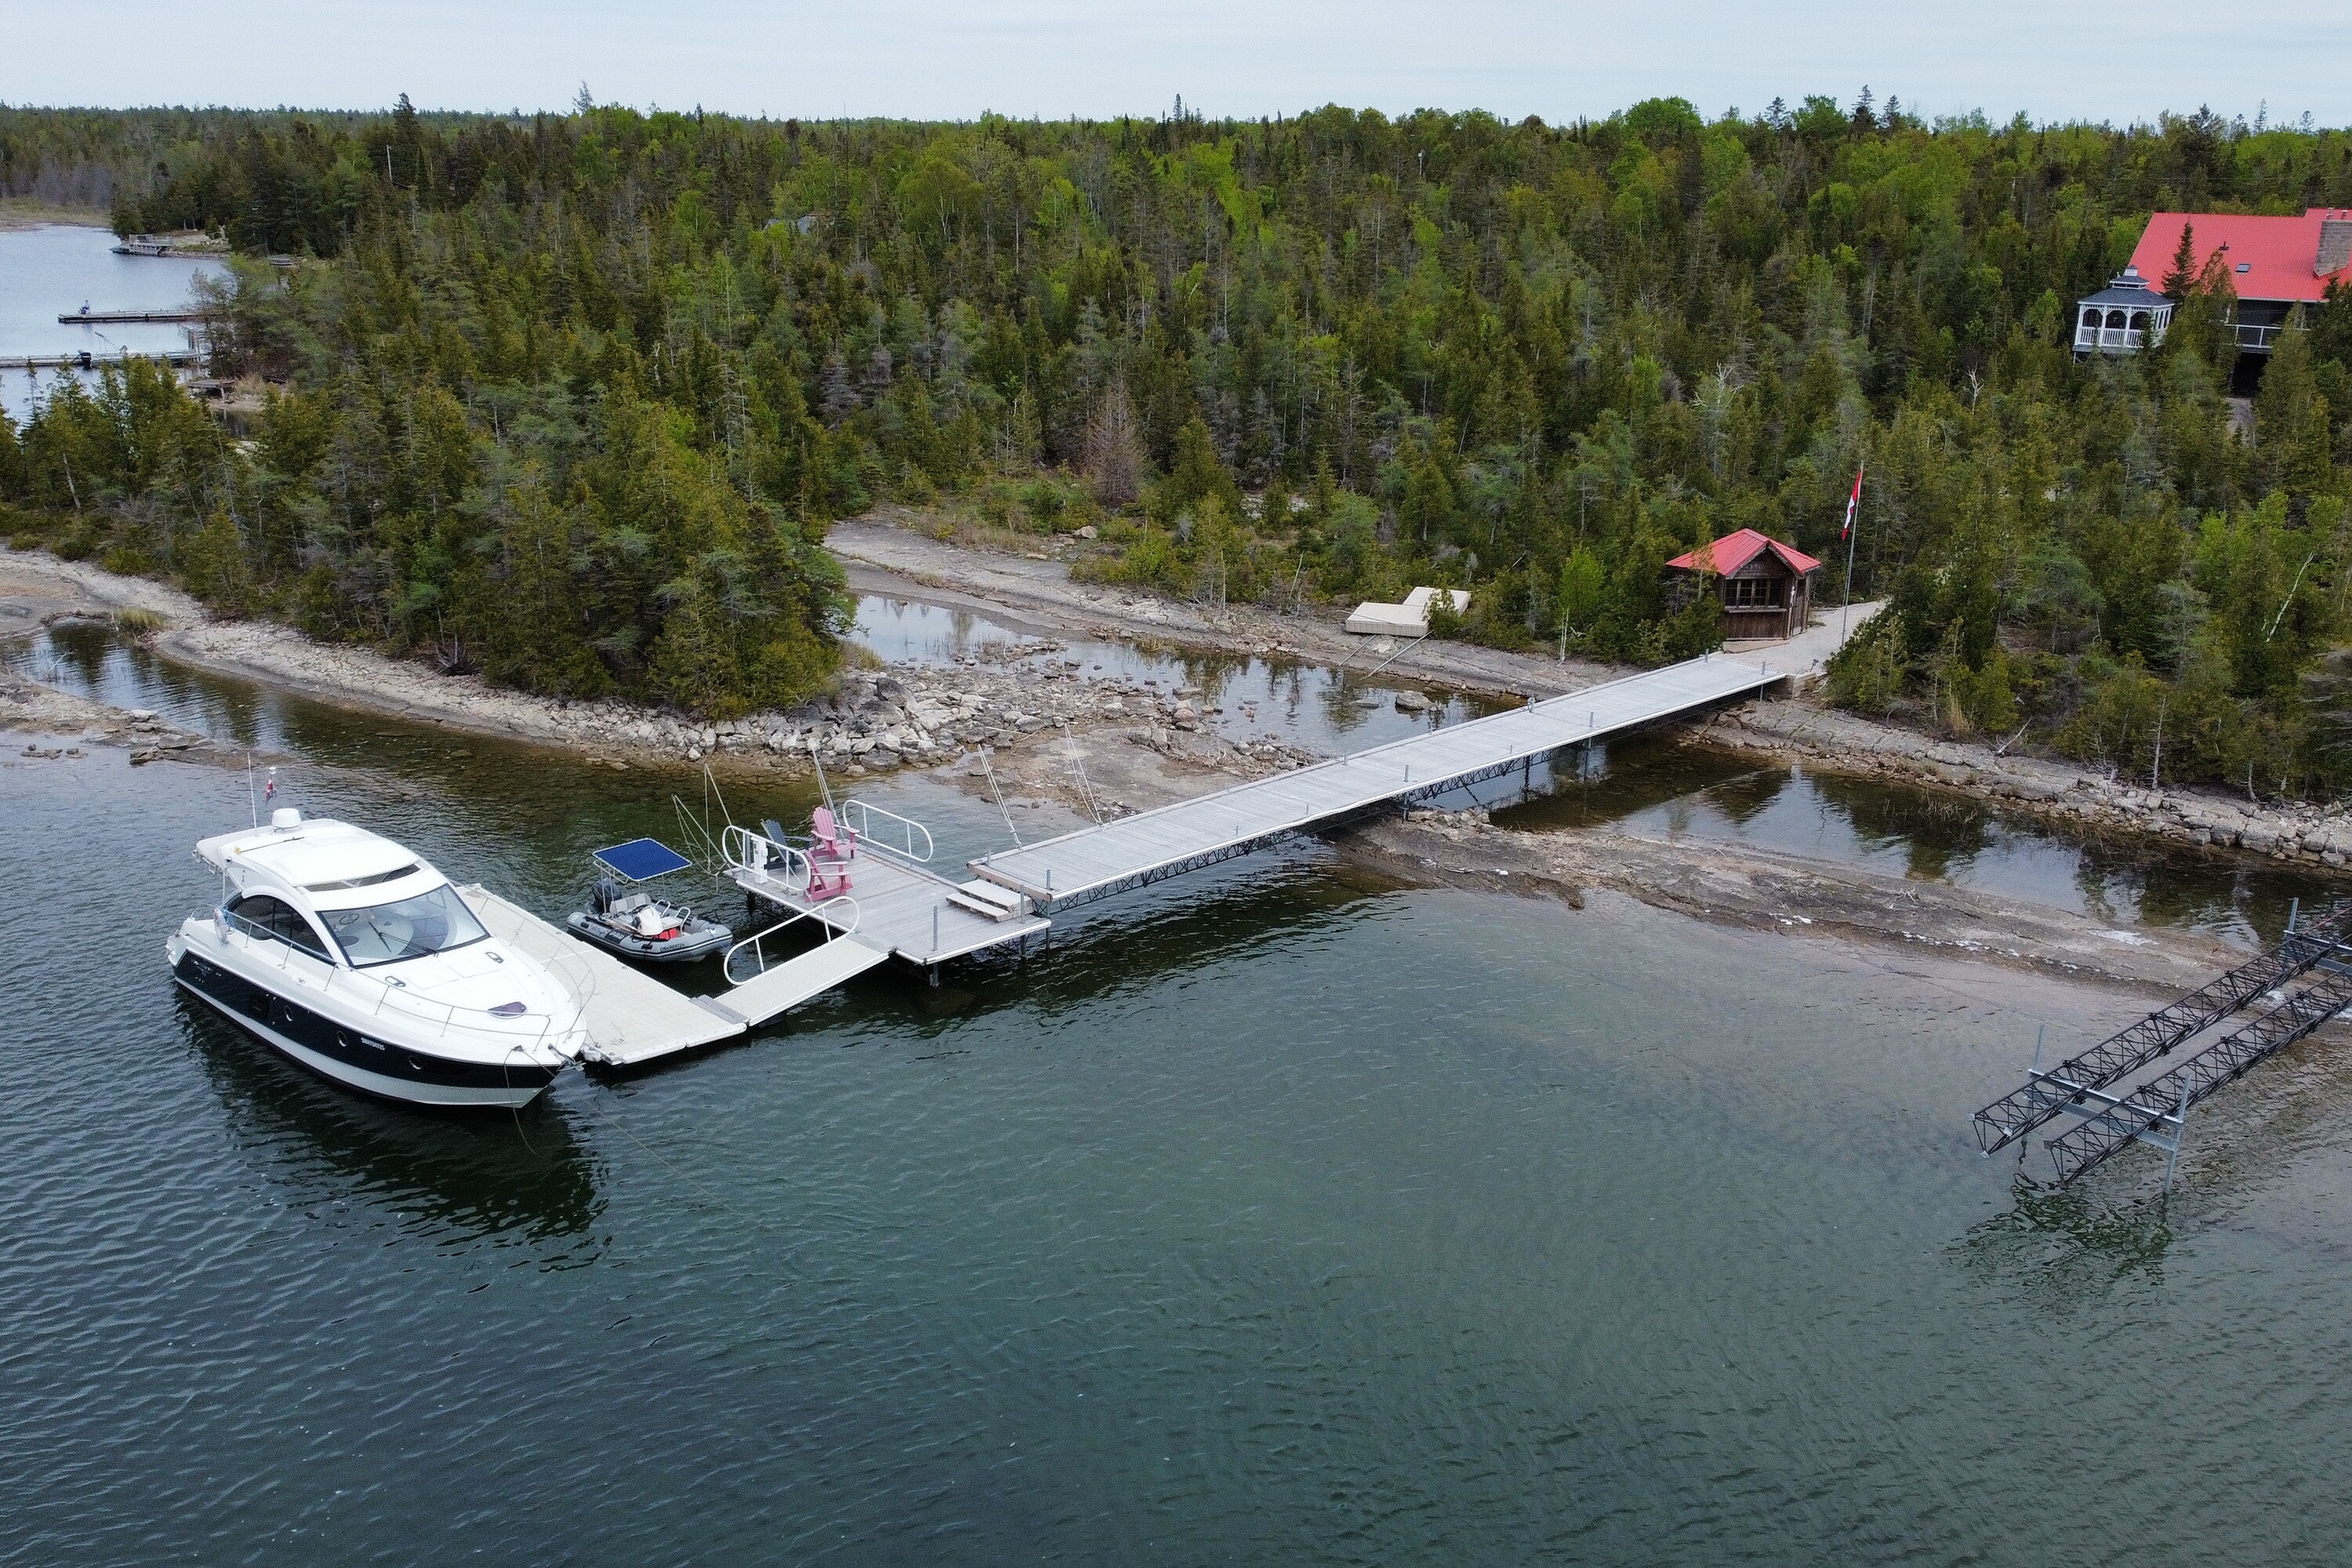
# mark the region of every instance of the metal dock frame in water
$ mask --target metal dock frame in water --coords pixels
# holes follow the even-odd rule
[[[2023,1088],[1975,1113],[1979,1145],[1989,1154],[2061,1115],[2077,1118],[2077,1125],[2047,1141],[2056,1183],[2063,1186],[2092,1170],[2134,1142],[2147,1142],[2167,1152],[2165,1186],[2170,1186],[2190,1108],[2352,1005],[2352,948],[2345,942],[2352,921],[2352,903],[2340,902],[2308,925],[2290,917],[2289,930],[2273,949],[2046,1073],[2036,1065]],[[2245,1007],[2316,969],[2323,976],[2158,1077],[2118,1094],[2113,1087]]]
[[[2037,1061],[2023,1087],[1974,1112],[1972,1123],[1983,1152],[1990,1154],[2088,1100],[2113,1099],[2102,1093],[2281,985],[2297,978],[2335,952],[2352,924],[2352,904],[2342,904],[2297,930],[2294,924],[2275,947],[2045,1072]]]
[[[972,860],[971,870],[1045,907],[1060,909],[1207,867],[1300,836],[1339,826],[1373,810],[1417,802],[1521,771],[1555,753],[1754,694],[1787,679],[1786,673],[1758,661],[1717,656],[1696,659],[1434,731]]]

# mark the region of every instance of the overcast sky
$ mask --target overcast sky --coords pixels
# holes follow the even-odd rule
[[[2084,5],[2069,0],[1975,0],[1928,6],[1849,0],[1202,0],[1084,4],[1077,0],[0,0],[0,100],[20,104],[383,107],[404,90],[422,107],[498,110],[566,106],[583,80],[599,101],[808,117],[1154,114],[1180,95],[1209,113],[1255,117],[1333,102],[1395,110],[1428,106],[1561,120],[1603,115],[1647,96],[1683,95],[1711,115],[1822,91],[1848,103],[1864,83],[1923,112],[2129,121],[2208,103],[2226,114],[2352,123],[2352,0],[2273,0],[2255,14],[2204,0]]]

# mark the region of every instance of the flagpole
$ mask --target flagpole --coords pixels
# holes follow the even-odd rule
[[[1843,597],[1841,614],[1840,647],[1843,647],[1847,637],[1847,626],[1851,604],[1852,584],[1858,519],[1858,504],[1864,473],[1866,469],[1866,463],[1858,468],[1854,490],[1850,505],[1846,530],[1848,549]]]

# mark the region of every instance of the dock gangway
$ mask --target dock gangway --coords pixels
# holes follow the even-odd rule
[[[1749,697],[1792,678],[1791,669],[1752,658],[1713,655],[1625,678],[1312,764],[968,861],[969,880],[959,882],[931,869],[929,836],[908,837],[908,823],[851,800],[842,809],[856,832],[855,861],[846,867],[863,918],[858,939],[919,967],[1020,943],[1051,928],[1044,911],[1123,891],[1346,824],[1375,810],[1424,800],[1531,767],[1556,753]],[[725,873],[754,900],[792,912],[816,909],[804,851],[784,843],[780,827],[761,835],[731,825],[725,831]]]
[[[1531,767],[1535,760],[1684,714],[1748,697],[1789,678],[1785,672],[1758,660],[1718,655],[1695,659],[1430,731],[970,861],[971,871],[1043,907],[1062,908],[1193,870],[1299,836],[1336,827],[1375,809],[1427,799]]]

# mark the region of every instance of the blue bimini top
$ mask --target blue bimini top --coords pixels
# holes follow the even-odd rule
[[[688,867],[693,862],[652,837],[643,837],[592,852],[592,858],[598,867],[629,882],[642,882]]]

